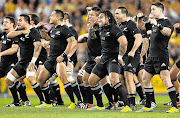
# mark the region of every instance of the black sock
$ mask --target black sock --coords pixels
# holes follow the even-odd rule
[[[54,83],[56,84],[51,84],[51,86],[54,92],[55,96],[56,98],[57,96],[57,99],[58,103],[62,103],[63,102],[60,91],[59,83]]]
[[[141,100],[145,99],[143,93],[142,87],[140,83],[136,83],[138,84],[135,84],[136,88],[136,90],[141,99]]]
[[[68,82],[67,84],[64,84],[64,88],[69,97],[71,101],[71,102],[75,103],[73,92],[73,90],[71,86],[71,83]]]
[[[177,109],[176,98],[176,91],[174,86],[168,88],[168,93],[170,98],[172,102],[172,107],[176,107]]]
[[[44,101],[44,99],[41,88],[40,89],[39,83],[34,83],[36,84],[32,85],[32,87],[40,100],[40,102]]]
[[[93,96],[92,91],[90,87],[91,86],[84,86],[84,89],[86,94],[87,100],[86,99],[87,102],[85,103],[93,104]]]
[[[144,89],[146,96],[146,103],[145,107],[150,108],[151,106],[151,102],[155,102],[154,96],[154,92],[153,88],[144,88]]]
[[[78,101],[82,101],[79,89],[77,82],[76,82],[71,85],[74,93],[75,93],[76,97],[77,97]]]
[[[92,92],[94,95],[97,101],[97,106],[102,107],[104,107],[102,100],[102,94],[101,87],[99,85],[95,87],[91,87]]]
[[[128,105],[129,107],[129,102],[127,97],[127,93],[125,89],[119,81],[116,85],[115,84],[113,88],[116,90],[117,93],[123,101],[125,106]]]
[[[130,104],[130,95],[128,93],[127,96],[129,102]]]
[[[50,100],[55,101],[56,100],[55,95],[55,93],[52,87],[53,85],[54,84],[50,84],[49,88],[50,86],[50,95],[49,93],[50,97]]]
[[[79,83],[79,86],[81,94],[83,98],[83,102],[85,102],[86,104],[87,100],[86,102],[87,98],[84,88],[84,84],[83,83]]]
[[[117,95],[116,91],[113,87],[113,85],[109,85],[111,86],[111,90],[114,97],[113,102],[117,102],[119,99],[118,95]]]
[[[134,106],[135,106],[135,99],[136,95],[134,94],[129,94],[130,98],[130,104]]]
[[[46,101],[44,101],[48,104],[51,104],[50,97],[50,90],[49,86],[45,86],[47,87],[42,87],[42,91],[44,94]]]
[[[15,84],[16,84],[16,88],[19,93],[20,97],[22,100],[22,101],[26,102],[24,101],[29,101],[26,93],[26,87],[25,83],[21,84],[18,80]]]
[[[103,86],[103,88],[104,92],[108,99],[109,103],[113,103],[112,93],[112,89],[109,83],[105,83]]]
[[[176,101],[179,102],[179,92],[176,92]]]
[[[12,94],[14,101],[14,103],[19,103],[19,100],[16,87],[14,83],[13,85],[9,86],[8,87]]]

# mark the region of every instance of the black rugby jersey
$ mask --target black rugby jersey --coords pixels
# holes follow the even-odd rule
[[[24,62],[30,62],[33,56],[34,51],[34,47],[33,43],[39,41],[40,43],[40,35],[38,31],[34,28],[30,28],[30,33],[28,34],[22,34],[16,37],[20,38],[19,39],[20,54],[21,60],[19,61]]]
[[[169,36],[165,36],[161,33],[159,28],[158,27],[153,25],[152,30],[152,34],[150,36],[150,42],[149,55],[153,57],[159,57],[160,55],[163,56],[167,56],[167,57],[169,56],[168,51],[168,43],[170,38],[172,34],[174,29],[172,24],[171,23],[167,18],[162,18],[164,19],[159,19],[158,18],[157,23],[163,25],[161,26],[167,27],[171,29],[171,35]]]
[[[96,24],[93,26],[94,30],[91,34],[90,32],[87,40],[87,42],[88,50],[87,48],[88,54],[87,60],[90,61],[94,61],[94,60],[96,57],[101,55],[101,48],[102,50],[101,45],[101,40],[99,34],[99,28],[98,24]],[[94,33],[95,36],[93,36]]]
[[[71,31],[66,25],[62,24],[60,25],[58,25],[55,29],[54,25],[50,30],[49,33],[50,39],[51,37],[50,42],[50,50],[49,57],[53,57],[55,59],[62,54],[65,50],[68,43],[67,40],[69,37],[73,36],[72,32]]]
[[[128,54],[130,52],[134,45],[135,40],[134,35],[136,34],[140,34],[141,33],[139,29],[137,28],[136,23],[131,20],[128,18],[127,21],[121,23],[119,27],[121,28],[119,29],[122,29],[125,36],[126,36],[128,44],[126,54]],[[136,51],[136,53],[140,53],[138,48]]]
[[[122,31],[117,25],[113,24],[111,25],[105,26],[101,28],[100,29],[101,47],[102,45],[102,54],[109,55],[115,54],[119,54],[119,42],[117,41],[120,36],[124,35]]]
[[[1,36],[0,40],[2,41],[2,45],[1,52],[5,51],[6,50],[7,50],[12,47],[13,44],[18,44],[18,38],[17,37],[13,38],[7,38],[7,36],[6,32],[4,32],[0,34],[0,38]],[[5,63],[9,63],[10,61],[10,63],[15,62],[15,64],[18,60],[17,55],[17,53],[15,53],[11,55],[7,55],[1,56],[1,61]]]

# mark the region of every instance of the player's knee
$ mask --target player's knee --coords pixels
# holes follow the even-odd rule
[[[16,77],[15,77],[9,72],[7,75],[5,80],[8,85],[12,83],[16,80]]]

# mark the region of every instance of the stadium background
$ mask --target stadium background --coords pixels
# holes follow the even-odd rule
[[[86,7],[89,6],[98,6],[102,8],[103,9],[110,9],[114,14],[115,9],[120,6],[123,6],[127,8],[130,16],[133,16],[140,12],[143,12],[147,17],[150,11],[150,6],[152,2],[156,1],[160,1],[164,4],[165,8],[165,14],[171,21],[174,24],[178,22],[180,23],[180,0],[0,0],[0,32],[2,32],[2,28],[3,18],[4,16],[9,15],[13,16],[17,19],[20,14],[25,13],[36,13],[40,15],[42,23],[43,22],[47,22],[48,23],[48,18],[53,10],[58,9],[60,9],[64,11],[69,13],[71,17],[71,21],[73,25],[76,29],[79,35],[81,35],[87,32],[86,23]],[[169,42],[170,64],[170,68],[179,58],[180,60],[180,34],[177,34],[175,30]],[[76,78],[76,75],[78,71],[84,63],[86,59],[86,48],[87,48],[86,44],[78,44],[77,54],[78,56],[78,63],[76,67],[75,66],[75,71],[74,78]],[[152,80],[152,83],[154,87],[154,91],[157,93],[162,93],[167,92],[167,91],[163,83],[158,75],[155,75]],[[0,78],[0,96],[7,96],[9,93],[4,78]],[[28,82],[26,78],[25,81],[27,89],[27,93],[30,94],[35,94],[32,88]],[[61,88],[61,93],[65,93],[65,91],[61,82],[60,79],[57,79],[60,84]],[[50,24],[47,24],[46,27],[48,29],[52,28]]]

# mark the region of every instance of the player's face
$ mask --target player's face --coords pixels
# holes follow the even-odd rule
[[[5,17],[3,24],[3,30],[7,30],[11,28],[12,26],[13,28],[13,23],[10,22],[10,19],[6,18]]]
[[[162,9],[156,6],[152,5],[151,8],[151,14],[155,17],[153,18],[158,18],[161,13],[162,13]]]
[[[120,24],[121,23],[124,16],[124,14],[122,14],[121,9],[116,9],[115,13],[115,17],[117,24]]]
[[[50,21],[49,22],[50,24],[54,24],[56,21],[57,20],[56,13],[54,10],[49,18]]]
[[[97,16],[95,11],[91,10],[89,16],[89,21],[92,22],[96,22],[98,20],[98,16]]]
[[[25,21],[23,16],[21,16],[18,18],[17,25],[18,29],[24,29],[25,27],[26,24],[27,26],[27,22]]]
[[[106,18],[104,13],[101,13],[99,16],[98,20],[99,26],[100,27],[101,27],[105,26],[106,22]]]

